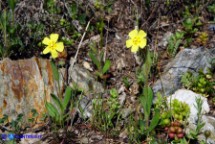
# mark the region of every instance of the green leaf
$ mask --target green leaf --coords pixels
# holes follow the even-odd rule
[[[112,98],[117,98],[118,94],[118,91],[114,88],[110,90],[110,94]]]
[[[71,87],[67,87],[65,93],[64,100],[63,101],[63,105],[64,111],[66,109],[69,102],[71,98],[72,92],[72,88]]]
[[[8,0],[8,2],[10,9],[12,9],[14,11],[16,3],[16,0]]]
[[[71,4],[70,11],[69,11],[71,16],[73,20],[77,19],[78,13],[78,11],[77,4],[73,4],[75,3]]]
[[[53,104],[47,102],[45,105],[46,109],[48,110],[48,114],[53,118],[55,118],[59,117],[59,113],[57,109],[55,108]]]
[[[59,81],[59,73],[57,67],[54,63],[55,62],[51,61],[51,66],[53,74],[53,78],[57,81]]]
[[[144,89],[143,95],[141,95],[140,100],[144,110],[145,118],[148,119],[150,115],[151,108],[153,99],[153,93],[152,89],[148,86],[145,86]]]
[[[184,35],[184,32],[176,32],[175,35],[176,39],[182,39]]]
[[[145,57],[145,62],[142,67],[141,70],[143,71],[144,83],[148,82],[148,77],[149,77],[152,65],[152,61],[151,54],[149,50],[147,50],[146,59]]]
[[[140,131],[142,134],[145,130],[146,124],[143,120],[138,120],[138,123],[140,127]]]
[[[59,109],[60,107],[61,115],[64,111],[64,108],[62,102],[61,101],[56,95],[52,94],[51,95],[51,96],[54,102],[57,106]]]
[[[97,69],[99,69],[100,71],[101,67],[100,62],[99,61],[96,57],[94,53],[91,51],[89,52],[89,56],[94,64],[96,65]]]
[[[110,60],[106,60],[104,66],[102,70],[102,73],[105,74],[109,69],[111,65],[111,61]]]
[[[161,110],[157,109],[156,108],[155,113],[150,123],[150,125],[148,131],[149,133],[151,131],[157,126],[160,119],[160,111]]]
[[[36,109],[32,109],[31,112],[33,117],[37,117],[38,115],[38,111],[37,113]]]

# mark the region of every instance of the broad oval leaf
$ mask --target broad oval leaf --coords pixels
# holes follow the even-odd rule
[[[105,74],[109,69],[111,65],[111,61],[110,60],[106,60],[106,61],[102,70],[102,73]]]
[[[50,103],[46,103],[45,106],[48,111],[48,114],[53,118],[55,118],[59,116],[59,114],[58,110],[54,107],[55,106]]]
[[[57,106],[59,109],[60,107],[61,115],[64,111],[64,108],[61,100],[59,100],[61,99],[56,96],[57,95],[51,94],[51,96],[54,102]]]
[[[64,98],[63,102],[63,106],[64,110],[66,109],[69,102],[71,98],[72,92],[72,88],[68,86],[66,89]]]

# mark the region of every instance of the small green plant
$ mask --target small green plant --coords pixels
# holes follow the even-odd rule
[[[9,122],[8,115],[5,115],[5,113],[1,119],[0,117],[0,124],[3,125]]]
[[[128,77],[123,77],[122,81],[123,81],[124,86],[128,89],[131,85],[131,82],[130,82]]]
[[[110,133],[110,130],[117,132],[116,127],[118,126],[118,122],[120,118],[120,106],[118,98],[118,93],[116,89],[111,89],[110,92],[110,97],[107,99],[106,100],[102,99],[94,99],[93,102],[93,115],[91,121],[93,126],[108,134],[109,131]],[[111,134],[114,135],[114,133]]]
[[[215,14],[215,4],[211,4],[213,5],[208,5],[208,11],[214,14]]]
[[[184,22],[182,24],[184,28],[185,38],[184,40],[185,42],[184,46],[188,47],[193,40],[193,38],[194,34],[198,31],[198,27],[201,25],[202,25],[197,16],[193,16],[195,17],[190,17],[186,18]]]
[[[207,10],[208,8],[208,10],[213,16],[213,21],[215,21],[215,15],[214,17],[215,13],[215,4],[211,4],[213,5],[208,5]]]
[[[209,39],[208,33],[206,32],[199,32],[198,35],[197,39],[196,37],[196,41],[199,45],[200,44],[204,46],[206,45]]]
[[[22,128],[23,121],[23,117],[24,115],[23,114],[19,114],[16,119],[11,121],[11,125],[13,130],[11,131],[14,133],[19,133]]]
[[[190,5],[185,7],[185,11],[183,13],[184,21],[182,22],[183,28],[184,34],[185,32],[184,38],[185,36],[184,42],[184,46],[187,47],[188,47],[193,40],[193,38],[195,34],[195,33],[199,31],[198,27],[202,25],[202,24],[199,17],[198,13],[199,13],[197,9],[198,9],[198,7],[199,3],[195,3],[193,6],[192,4]],[[196,12],[192,14],[192,9],[195,9]]]
[[[135,120],[130,118],[132,125],[128,124],[127,128],[128,130],[129,136],[129,140],[132,141],[135,139],[135,142],[139,142],[143,139],[147,139],[145,140],[150,141],[149,139],[151,139],[152,135],[151,135],[153,132],[155,128],[159,123],[160,117],[160,110],[157,108],[152,109],[153,101],[153,93],[152,89],[148,84],[148,80],[152,65],[152,59],[151,54],[147,49],[145,57],[145,62],[140,69],[140,70],[137,74],[137,78],[140,85],[142,89],[142,93],[140,95],[139,99],[140,105],[144,112],[143,115],[138,113],[136,114],[139,115]]]
[[[22,127],[24,122],[23,119],[24,114],[23,116],[23,114],[19,114],[16,119],[14,119],[10,121],[9,122],[9,117],[7,115],[3,115],[2,119],[1,117],[0,120],[0,128],[2,128],[6,130],[8,132],[4,132],[0,137],[0,141],[1,143],[1,138],[3,139],[6,144],[16,144],[16,137],[15,139],[14,134],[20,134],[22,130],[23,132],[23,127]],[[4,125],[8,125],[11,127],[9,128]]]
[[[22,130],[23,120],[23,116],[24,116],[23,114],[19,114],[16,119],[14,119],[10,121],[9,122],[9,117],[7,115],[3,115],[3,116],[0,120],[0,125],[3,126],[6,124],[11,126],[11,129],[9,130],[8,131],[12,133],[18,133]]]
[[[168,111],[164,111],[161,115],[161,119],[159,125],[164,126],[168,126],[171,122],[171,112],[167,110]]]
[[[196,103],[195,107],[197,110],[197,118],[196,125],[197,125],[195,129],[190,131],[190,132],[187,137],[190,139],[197,139],[197,137],[200,133],[202,128],[204,127],[205,123],[202,122],[201,119],[202,106],[203,102],[201,98],[196,98]]]
[[[160,114],[160,120],[159,125],[162,127],[168,126],[170,124],[171,120],[171,116],[172,116],[170,111],[168,107],[167,98],[167,97],[160,95],[162,94],[158,92],[156,95],[157,95],[157,98],[155,102],[155,107],[156,109],[160,109],[161,110],[160,112],[161,116]]]
[[[190,109],[189,105],[183,102],[178,101],[180,100],[174,99],[171,103],[171,110],[172,116],[173,116],[175,120],[182,121],[186,119],[190,114]]]
[[[182,24],[184,28],[184,30],[186,33],[187,34],[195,34],[198,30],[199,29],[195,28],[198,18],[196,17],[193,19],[189,17],[186,19],[185,20]]]
[[[31,112],[31,118],[28,119],[29,122],[33,123],[37,120],[38,112],[37,113],[36,109],[32,109]]]
[[[51,96],[53,103],[51,102],[46,102],[45,106],[48,112],[48,114],[56,125],[59,126],[63,127],[68,117],[68,111],[66,111],[69,105],[70,99],[71,101],[72,93],[72,87],[71,89],[68,85],[66,88],[64,98],[63,98],[61,94],[60,83],[60,75],[56,66],[52,60],[51,65],[51,66],[53,73],[53,77],[55,81],[56,79],[58,86],[58,96],[54,95],[56,94],[51,94]]]
[[[95,74],[101,79],[104,79],[104,77],[103,77],[108,71],[111,65],[111,61],[109,60],[105,60],[105,62],[103,62],[104,53],[103,51],[99,52],[99,50],[95,48],[95,45],[91,45],[91,49],[89,53],[89,57],[90,57],[93,63],[96,67],[97,69]]]
[[[173,57],[175,56],[179,47],[183,40],[184,36],[184,32],[178,32],[180,31],[177,32],[173,35],[171,36],[168,42],[168,45],[167,50],[169,55]]]
[[[152,108],[153,94],[152,89],[149,87],[144,87],[143,93],[140,98],[140,102],[142,107],[143,107],[144,113],[144,119],[140,119],[139,122],[140,126],[140,130],[141,134],[145,134],[145,135],[149,136],[149,133],[157,126],[160,119],[160,110],[158,109],[154,109],[154,111],[152,119],[150,119],[150,117],[152,113]]]
[[[57,8],[57,4],[55,0],[46,0],[44,4],[45,4],[45,6],[49,13],[54,14],[55,14],[60,10],[58,9]]]
[[[16,33],[20,26],[19,24],[15,24],[14,13],[14,9],[16,4],[14,0],[10,0],[9,3],[9,7],[12,9],[8,10],[4,9],[0,16],[0,30],[2,33],[2,35],[0,37],[0,58],[4,58],[5,57],[10,56],[10,53],[11,55],[13,49],[19,49],[23,48],[23,44],[18,34]]]
[[[109,13],[108,14],[112,12],[112,6],[114,2],[114,0],[103,1],[99,0],[95,0],[95,8],[101,12],[102,12],[104,16],[105,13]]]
[[[48,111],[48,113],[53,121],[54,121],[55,124],[62,126],[64,126],[64,124],[66,120],[68,117],[68,113],[66,111],[68,107],[70,100],[70,99],[72,95],[72,89],[69,87],[67,87],[65,93],[64,99],[62,99],[53,94],[51,94],[52,99],[54,102],[55,103],[51,103],[47,102],[45,105],[45,106]]]
[[[185,88],[193,90],[194,92],[202,94],[203,96],[208,97],[209,95],[213,95],[214,94],[214,90],[213,88],[214,84],[214,80],[212,79],[212,75],[210,71],[209,72],[205,74],[200,70],[197,75],[192,74],[194,73],[188,72],[183,75],[182,74],[181,81],[182,83]]]
[[[184,19],[182,23],[183,28],[182,29],[180,32],[178,31],[169,38],[168,44],[167,51],[170,56],[174,57],[176,54],[180,45],[183,44],[183,46],[188,47],[193,40],[193,38],[196,32],[198,32],[198,27],[202,25],[202,24],[199,18],[198,14],[193,15],[190,11],[191,11],[191,6],[186,6],[182,16],[183,16]],[[194,7],[196,7],[195,5]]]

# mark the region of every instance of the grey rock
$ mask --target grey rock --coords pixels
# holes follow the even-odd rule
[[[165,67],[164,72],[161,76],[160,79],[155,82],[153,86],[153,89],[154,93],[159,92],[160,92],[164,95],[169,95],[173,93],[174,91],[178,89],[182,86],[180,81],[181,79],[181,77],[185,72],[190,71],[194,73],[198,72],[199,69],[203,69],[205,73],[208,67],[209,68],[211,67],[210,62],[214,57],[215,59],[215,48],[211,49],[202,48],[199,48],[195,49],[185,49],[179,52],[176,56],[171,62],[167,64],[166,69]]]
[[[85,96],[80,96],[79,101],[80,101],[79,104],[78,110],[80,117],[84,118],[88,118],[92,116],[92,101],[89,97]]]
[[[68,72],[69,76],[69,84],[71,87],[75,87],[83,91],[86,95],[92,93],[103,93],[104,91],[104,89],[101,83],[95,80],[95,79],[92,74],[90,74],[87,70],[83,68],[78,66],[79,65],[74,65],[74,66],[69,68]]]
[[[83,118],[87,118],[91,117],[92,113],[92,100],[97,97],[95,95],[97,95],[102,94],[104,91],[104,89],[101,83],[97,81],[96,80],[93,76],[88,70],[83,68],[78,65],[74,65],[73,68],[71,65],[68,71],[69,79],[68,77],[69,83],[69,85],[74,88],[78,88],[79,90],[83,91],[83,93],[80,97],[79,95],[79,104],[77,108],[77,110],[79,114],[79,116]],[[71,58],[70,63],[73,63],[74,59]]]

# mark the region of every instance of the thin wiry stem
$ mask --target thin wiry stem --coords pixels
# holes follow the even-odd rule
[[[75,56],[71,64],[71,69],[72,69],[74,65],[77,60],[77,57],[82,44],[84,38],[88,29],[90,22],[89,20],[85,30],[84,34],[83,34],[80,42],[78,46],[78,48],[76,52]]]

